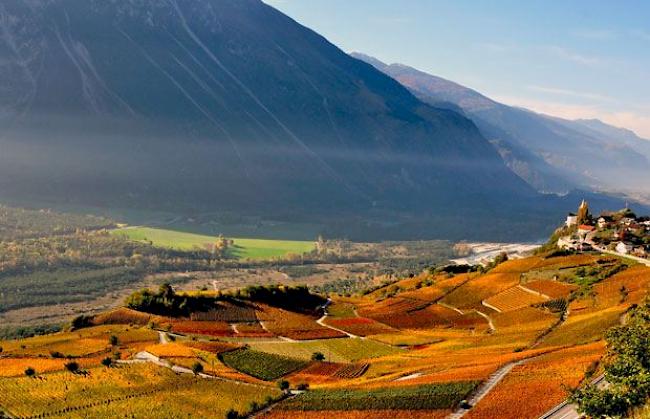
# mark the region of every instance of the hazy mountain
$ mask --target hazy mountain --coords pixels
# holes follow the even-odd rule
[[[469,119],[453,111],[426,105],[393,79],[340,51],[327,40],[258,0],[8,0],[0,3],[0,148],[0,198],[185,211],[228,210],[293,220],[329,221],[333,233],[359,237],[370,231],[377,236],[480,236],[496,231],[505,236],[541,236],[576,197],[562,202],[544,199],[505,166],[500,156]]]
[[[538,114],[524,109],[507,106],[494,101],[473,90],[442,78],[431,75],[401,64],[388,65],[362,54],[352,54],[358,58],[364,60],[402,83],[421,99],[433,105],[447,108],[451,104],[458,107],[477,124],[483,135],[495,145],[511,169],[540,191],[562,192],[577,186],[600,190],[646,190],[650,187],[643,180],[650,172],[650,142],[641,139],[629,131],[609,126],[599,121],[570,121]]]

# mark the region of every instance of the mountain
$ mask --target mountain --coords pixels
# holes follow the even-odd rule
[[[363,54],[356,53],[352,55],[371,64],[408,87],[418,98],[435,106],[447,108],[451,106],[461,110],[476,123],[483,135],[495,145],[510,168],[539,191],[564,193],[574,187],[614,191],[649,190],[647,183],[643,180],[650,172],[650,141],[643,140],[629,131],[609,126],[599,121],[570,121],[538,114],[524,109],[512,107],[498,103],[473,90],[436,76],[431,75],[401,64],[387,64]]]
[[[320,36],[258,0],[10,0],[0,3],[0,148],[0,199],[172,211],[178,213],[229,211],[291,221],[322,222],[330,234],[349,237],[493,237],[540,237],[579,197],[562,201],[545,199],[506,167],[498,153],[470,120],[457,112],[425,104],[396,81],[369,65],[349,56]]]

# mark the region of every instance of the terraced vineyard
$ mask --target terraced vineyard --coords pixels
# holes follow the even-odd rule
[[[526,307],[546,301],[548,299],[538,295],[537,295],[525,290],[518,286],[516,286],[487,299],[485,301],[487,307],[494,308],[500,312],[504,312],[511,311]]]
[[[525,286],[530,289],[540,293],[547,296],[552,299],[565,298],[569,297],[572,291],[576,289],[577,287],[573,285],[554,280],[540,280],[526,283]]]
[[[424,410],[447,409],[454,406],[463,399],[477,386],[478,382],[454,382],[456,383],[424,385],[415,387],[383,388],[369,390],[351,389],[324,391],[312,391],[301,395],[281,405],[281,409],[302,411],[315,410],[329,411],[344,410]]]
[[[280,393],[272,388],[255,387],[213,380],[203,380],[190,377],[179,377],[170,371],[151,365],[127,365],[114,368],[93,368],[83,375],[73,375],[69,373],[50,374],[44,379],[19,378],[11,380],[0,380],[0,391],[3,395],[2,406],[13,415],[21,417],[34,417],[43,415],[73,418],[134,416],[139,417],[224,417],[228,409],[237,409],[241,412],[247,411],[251,402],[263,403],[266,397],[277,397]]]
[[[294,357],[305,360],[309,360],[316,351],[322,353],[327,361],[338,362],[352,362],[396,354],[403,352],[401,349],[368,339],[360,339],[341,338],[337,339],[316,340],[305,342],[249,342],[250,346],[254,349],[265,352]]]
[[[247,349],[241,349],[222,354],[220,358],[226,365],[239,371],[260,379],[270,381],[275,380],[307,366],[309,362],[298,359],[265,352],[255,351]]]
[[[209,302],[208,309],[163,316],[120,308],[84,320],[76,330],[15,341],[0,342],[0,408],[16,416],[107,417],[224,417],[231,407],[241,414],[259,410],[269,402],[273,409],[257,414],[263,419],[288,418],[441,418],[450,415],[469,394],[505,366],[512,366],[488,394],[467,412],[467,418],[536,418],[568,396],[564,385],[579,385],[605,354],[604,333],[621,322],[627,310],[643,301],[650,288],[650,268],[636,266],[609,272],[614,263],[591,256],[537,257],[505,262],[485,274],[473,273],[447,277],[426,272],[363,295],[335,297],[328,308],[324,298],[302,293],[301,301],[314,301],[312,306],[303,304],[292,308],[289,288],[269,288],[264,301],[247,300],[244,293],[213,301],[207,292],[168,295],[160,302],[194,304]],[[280,400],[276,382],[284,380],[291,389],[307,389],[304,393]],[[597,281],[583,281],[574,275],[581,271],[602,274]],[[64,365],[75,361],[82,373],[72,374]],[[26,377],[31,368],[36,378]],[[359,336],[352,338],[337,329]],[[101,365],[108,357],[110,368]],[[35,398],[30,404],[24,395]],[[318,321],[326,310],[329,315]]]

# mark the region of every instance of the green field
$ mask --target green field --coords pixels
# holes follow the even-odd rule
[[[171,248],[179,250],[191,250],[197,248],[206,249],[217,241],[217,237],[169,230],[145,227],[128,227],[123,229],[113,230],[113,234],[122,235],[136,241],[150,242],[155,246]],[[282,257],[288,254],[301,254],[312,251],[315,246],[315,242],[303,241],[273,240],[241,238],[231,238],[234,242],[234,246],[229,251],[231,256],[238,259],[268,259]]]
[[[228,366],[244,373],[263,380],[272,381],[305,367],[309,364],[309,362],[293,358],[246,349],[240,349],[233,351],[224,353],[220,355],[223,362]]]
[[[467,396],[480,382],[453,382],[451,383],[432,384],[413,387],[390,388],[367,390],[358,389],[326,390],[309,391],[279,405],[279,409],[304,411],[315,410],[329,411],[338,410],[344,411],[349,410],[386,410],[390,409],[403,410],[425,410],[450,409]]]
[[[256,343],[252,342],[248,344],[255,350],[284,356],[289,356],[305,360],[309,360],[314,352],[320,352],[324,354],[328,362],[353,362],[364,359],[375,358],[389,355],[401,352],[402,350],[382,343],[370,340],[362,339],[340,338],[342,339],[328,339],[300,342],[260,342]]]

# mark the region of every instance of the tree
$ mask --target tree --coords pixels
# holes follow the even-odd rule
[[[319,352],[314,352],[312,355],[311,359],[314,361],[318,361],[321,362],[325,360],[325,356],[323,353]]]
[[[163,299],[167,300],[171,300],[175,297],[175,293],[172,287],[169,283],[163,283],[162,285],[161,283],[159,290],[159,294]]]
[[[109,338],[109,342],[111,346],[117,346],[119,342],[119,340],[117,336],[115,335],[111,335]]]
[[[277,382],[278,388],[282,391],[286,391],[289,389],[290,385],[290,383],[289,382],[285,380],[282,380]]]
[[[609,384],[608,388],[600,389],[593,384],[573,391],[569,401],[578,404],[578,411],[592,417],[623,417],[632,409],[645,403],[650,395],[650,352],[648,348],[650,344],[650,297],[645,302],[629,312],[626,324],[609,330],[606,335],[608,346],[608,354],[605,366],[605,378]]]
[[[197,375],[203,372],[204,370],[204,369],[203,365],[199,362],[197,360],[192,366],[192,370],[195,375]]]
[[[36,374],[36,372],[34,368],[30,367],[28,367],[24,372],[27,377],[34,377]]]
[[[112,358],[108,357],[105,357],[101,362],[102,365],[106,367],[111,367],[113,362]]]
[[[225,414],[226,419],[239,419],[240,416],[238,411],[235,410],[231,408],[227,411],[226,416]]]
[[[74,374],[78,372],[79,370],[79,364],[76,362],[72,361],[64,364],[65,369],[70,372]]]

